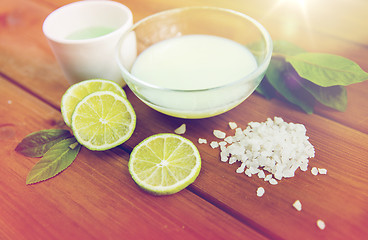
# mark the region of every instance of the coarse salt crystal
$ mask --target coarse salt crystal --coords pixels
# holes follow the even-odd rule
[[[318,168],[319,175],[320,174],[327,174],[327,169],[322,168]]]
[[[182,124],[182,125],[173,131],[177,134],[184,134],[186,131],[186,124]]]
[[[227,146],[220,145],[220,149],[222,153],[223,152],[229,153],[229,152],[226,147]]]
[[[269,182],[271,185],[275,185],[278,184],[277,180],[273,178],[269,180]]]
[[[315,167],[314,166],[311,170],[311,173],[316,176],[317,174],[318,176],[318,169]]]
[[[295,173],[294,172],[290,170],[287,170],[283,172],[283,177],[288,178],[294,177]]]
[[[224,139],[226,137],[226,133],[219,130],[214,130],[213,133],[214,136],[220,139]]]
[[[269,175],[265,176],[264,181],[268,181],[272,179],[272,174],[267,174]]]
[[[298,200],[297,200],[293,203],[293,207],[298,211],[301,211],[302,210],[302,206],[300,201]]]
[[[228,158],[228,154],[224,152],[221,152],[220,154],[220,158],[222,162],[227,162]]]
[[[212,148],[216,148],[219,147],[219,143],[215,141],[212,141],[210,144],[210,145]]]
[[[308,168],[309,157],[314,157],[315,151],[313,145],[308,141],[309,137],[306,134],[306,129],[303,124],[287,123],[282,118],[276,117],[273,119],[269,118],[264,122],[250,122],[245,130],[243,130],[234,124],[229,122],[230,128],[234,127],[235,131],[234,136],[226,136],[226,133],[219,130],[214,130],[213,133],[216,137],[224,140],[219,142],[220,152],[226,152],[227,156],[235,157],[238,162],[246,163],[247,168],[244,172],[246,176],[251,176],[255,174],[267,181],[273,179],[270,184],[277,184],[279,180],[285,177],[289,178],[294,176],[297,169],[305,172]],[[260,170],[269,172],[267,175]],[[221,161],[227,161],[227,159],[221,158]],[[233,160],[228,162],[233,163]]]
[[[280,180],[282,179],[283,175],[281,171],[276,171],[276,173],[274,175],[275,179]]]
[[[229,136],[225,138],[224,141],[230,144],[234,142],[233,137],[231,136]]]
[[[237,128],[237,124],[234,122],[229,122],[229,126],[232,130]]]
[[[222,141],[218,143],[220,144],[218,145],[222,146],[226,146],[227,143],[224,141]]]
[[[262,187],[259,187],[257,190],[257,195],[258,197],[262,197],[264,195],[265,191],[266,190]]]
[[[251,167],[249,168],[251,173],[254,174],[258,174],[260,170],[257,168]]]
[[[243,173],[245,169],[246,166],[244,162],[243,162],[239,168],[237,168],[236,172],[239,173]]]
[[[251,169],[247,169],[244,171],[245,175],[247,175],[249,177],[253,176],[252,175],[251,171],[249,170]]]
[[[303,171],[307,171],[308,165],[308,164],[306,161],[305,163],[301,164],[300,169]]]
[[[237,160],[237,158],[233,156],[232,155],[229,159],[229,164],[232,164],[236,162]]]
[[[238,137],[244,137],[244,134],[241,128],[240,129],[239,127],[235,129],[235,136]]]
[[[318,219],[316,223],[319,229],[324,230],[326,226],[324,221],[320,219]]]
[[[207,144],[207,140],[203,138],[199,138],[198,141],[199,144]]]
[[[12,104],[12,100],[8,100],[8,104]]]
[[[265,174],[263,170],[260,170],[259,174],[258,172],[258,177],[261,178],[265,178]]]

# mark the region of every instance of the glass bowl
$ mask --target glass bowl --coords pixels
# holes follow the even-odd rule
[[[249,16],[232,10],[212,7],[188,7],[164,11],[145,18],[138,22],[122,36],[117,47],[117,60],[124,80],[136,96],[153,109],[168,115],[181,118],[206,118],[223,113],[235,107],[244,101],[248,96],[252,94],[263,78],[270,61],[273,47],[270,35],[262,25]],[[212,71],[224,71],[225,75],[220,85],[206,87],[206,84],[198,84],[199,87],[192,87],[188,89],[176,88],[174,83],[171,87],[165,87],[140,78],[131,72],[136,61],[145,50],[155,44],[169,39],[182,37],[187,35],[214,36],[231,40],[250,51],[255,62],[254,69],[235,79],[227,76],[226,71],[230,71],[217,66]],[[199,78],[197,83],[207,83],[209,79]],[[211,61],[202,63],[204,67],[211,67]],[[226,61],[231,61],[232,55],[226,57]],[[191,71],[192,76],[196,76],[197,72]],[[171,63],[167,67],[167,71],[171,70]],[[150,76],[150,71],[145,74]],[[195,53],[192,59],[196,59]],[[178,64],[183,63],[178,60]]]

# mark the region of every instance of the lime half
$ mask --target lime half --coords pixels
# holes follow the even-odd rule
[[[71,117],[74,110],[77,104],[84,98],[88,95],[94,92],[99,91],[111,91],[123,97],[126,97],[126,95],[122,88],[118,84],[114,82],[109,80],[97,79],[88,80],[82,81],[71,86],[68,89],[64,94],[61,101],[61,111],[64,121],[67,126],[71,127]]]
[[[76,138],[80,144],[91,150],[106,150],[121,144],[130,138],[135,128],[136,122],[136,116],[133,108],[127,99],[117,94],[110,91],[98,91],[87,96],[78,103],[72,115],[71,122],[71,127]]]
[[[181,136],[168,133],[163,134],[159,134],[148,137],[136,146],[131,153],[129,163],[129,171],[134,181],[143,189],[156,195],[166,195],[178,192],[194,182],[199,174],[201,167],[201,160],[199,152],[195,145],[189,140]]]

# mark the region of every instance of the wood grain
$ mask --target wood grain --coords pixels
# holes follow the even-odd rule
[[[199,195],[240,219],[263,232],[270,231],[285,239],[304,238],[308,239],[328,236],[337,238],[342,236],[358,238],[367,235],[368,231],[360,222],[368,220],[368,206],[366,201],[368,197],[368,181],[363,174],[368,171],[368,165],[366,161],[368,154],[368,135],[352,129],[338,123],[313,115],[307,115],[297,110],[288,109],[281,105],[275,105],[271,102],[266,103],[255,97],[251,97],[239,106],[229,112],[213,118],[198,120],[183,120],[165,116],[150,109],[141,102],[134,100],[134,96],[128,92],[128,98],[132,101],[137,112],[138,123],[137,127],[143,129],[144,135],[133,134],[132,138],[124,145],[129,150],[146,137],[155,133],[172,132],[184,122],[187,126],[187,132],[184,136],[196,143],[202,155],[203,169],[201,176],[190,189]],[[243,174],[234,173],[239,164],[230,165],[222,163],[219,156],[219,150],[215,150],[207,145],[198,144],[198,138],[206,138],[208,142],[217,139],[211,134],[215,128],[226,132],[230,135],[235,133],[228,127],[228,122],[234,121],[244,129],[250,121],[264,122],[267,117],[281,116],[285,121],[305,124],[311,143],[315,146],[316,157],[310,160],[310,166],[307,172],[298,171],[295,177],[291,179],[284,179],[276,186],[272,186],[255,176],[250,178]],[[310,172],[312,166],[328,169],[328,175],[313,176]],[[322,232],[317,229],[315,223],[319,217],[329,223],[329,228]],[[306,206],[301,214],[292,207],[293,202],[298,199]],[[261,199],[256,196],[256,189],[261,186],[266,190],[265,196]],[[231,192],[227,191],[231,185]],[[341,229],[341,225],[347,226]]]
[[[348,86],[348,109],[342,113],[318,105],[313,115],[305,114],[295,107],[279,99],[267,100],[255,94],[233,110],[213,118],[197,120],[185,120],[166,116],[147,107],[126,88],[126,92],[137,114],[137,126],[132,138],[118,148],[105,152],[93,152],[83,149],[74,163],[66,170],[49,181],[29,186],[25,186],[25,176],[38,159],[24,157],[14,152],[15,145],[26,135],[37,130],[52,128],[65,128],[59,110],[61,96],[69,85],[62,74],[42,32],[42,22],[51,11],[75,0],[1,0],[0,5],[0,142],[0,229],[0,239],[116,239],[121,236],[130,239],[259,239],[265,238],[280,239],[363,239],[368,233],[366,226],[368,219],[368,181],[365,177],[368,169],[368,97],[368,81]],[[367,21],[363,21],[368,9],[368,2],[364,0],[307,0],[303,9],[295,0],[224,1],[220,0],[180,0],[176,1],[158,0],[125,0],[121,1],[132,10],[135,21],[162,10],[184,6],[207,5],[230,8],[247,14],[260,21],[269,31],[273,39],[288,40],[310,51],[337,54],[356,61],[364,70],[368,71]],[[297,171],[295,178],[284,179],[275,187],[257,178],[235,173],[238,164],[230,165],[219,160],[219,150],[197,142],[198,138],[206,138],[209,142],[216,139],[211,133],[216,128],[232,134],[228,126],[228,121],[234,121],[244,129],[250,121],[262,121],[278,115],[288,122],[302,123],[306,126],[308,135],[316,150],[316,157],[310,160],[310,167],[307,172]],[[145,138],[155,133],[172,132],[183,123],[187,123],[187,131],[184,136],[196,143],[202,156],[203,166],[198,179],[184,191],[168,197],[154,197],[143,192],[134,184],[127,170],[129,154],[133,147]],[[312,166],[327,168],[329,174],[313,176],[309,171]],[[300,213],[291,206],[298,199],[302,202],[303,209]],[[322,231],[315,226],[318,219],[326,221],[326,229]],[[267,191],[262,198],[256,197],[256,190],[260,185]]]
[[[341,22],[339,15],[364,16],[364,9],[368,9],[368,2],[360,0],[346,6],[346,1],[342,0],[337,1],[308,1],[308,19],[312,21],[306,25],[302,9],[292,1],[286,0],[281,4],[277,5],[275,1],[265,0],[259,2],[237,0],[232,2],[218,0],[214,1],[177,1],[168,3],[164,0],[156,1],[148,0],[134,1],[128,0],[123,2],[133,11],[135,21],[159,11],[177,7],[199,5],[208,5],[233,9],[246,13],[262,22],[275,40],[286,40],[298,45],[312,52],[321,52],[340,55],[357,62],[364,70],[368,71],[368,65],[365,59],[368,54],[368,49],[365,36],[361,37],[361,29],[365,29],[368,25],[366,21],[355,22],[354,18]],[[68,84],[53,56],[42,31],[42,22],[51,11],[63,5],[74,1],[66,0],[56,2],[48,0],[27,1],[23,0],[3,0],[0,20],[4,27],[0,29],[0,49],[2,53],[0,57],[0,69],[2,73],[18,82],[23,87],[56,107],[60,106],[60,98],[67,88]],[[348,107],[345,114],[320,106],[316,106],[316,113],[361,131],[368,133],[368,106],[361,99],[367,99],[368,93],[368,82],[356,84],[348,87]],[[331,34],[326,32],[332,27],[341,29]],[[348,39],[350,33],[354,36],[355,42]],[[294,27],[289,29],[287,22],[292,22]],[[321,21],[332,18],[337,21]],[[303,28],[308,35],[301,34]],[[334,12],[327,11],[334,6]],[[327,30],[322,32],[321,27]],[[350,27],[354,24],[354,28]]]
[[[119,237],[145,239],[152,239],[165,238],[169,235],[173,239],[189,239],[238,238],[250,233],[251,238],[264,238],[256,232],[229,215],[187,190],[168,197],[158,197],[152,196],[140,190],[131,179],[127,166],[129,154],[119,149],[103,152],[94,152],[83,149],[71,166],[52,179],[38,184],[25,186],[25,179],[29,171],[38,159],[34,158],[27,158],[15,152],[14,148],[25,135],[38,130],[53,128],[61,118],[60,112],[43,103],[17,87],[0,78],[0,112],[9,114],[2,114],[0,121],[0,131],[6,130],[9,137],[0,139],[0,143],[4,146],[0,151],[0,206],[2,227],[0,233],[0,239],[115,239]]]

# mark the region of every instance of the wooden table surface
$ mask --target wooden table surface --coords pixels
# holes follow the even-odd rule
[[[137,114],[137,127],[131,138],[121,146],[105,152],[93,152],[83,148],[72,165],[56,177],[38,184],[26,185],[25,180],[29,171],[39,159],[22,156],[14,151],[17,144],[28,134],[42,129],[65,128],[60,112],[61,97],[69,85],[61,71],[42,32],[42,24],[46,16],[57,8],[73,1],[69,0],[0,0],[0,239],[241,239],[365,239],[368,234],[368,101],[368,81],[348,86],[348,106],[346,112],[339,112],[317,105],[314,114],[308,115],[291,105],[279,99],[268,100],[255,93],[239,106],[224,114],[207,119],[187,120],[170,117],[157,112],[144,105],[128,88],[124,88]],[[274,40],[287,40],[309,51],[336,54],[357,62],[364,70],[368,72],[368,0],[230,0],[120,0],[133,11],[134,21],[163,10],[185,6],[206,5],[230,8],[247,14],[261,22],[268,30]],[[304,172],[298,170],[295,177],[281,180],[278,185],[271,185],[258,178],[235,173],[237,166],[220,162],[219,152],[204,144],[198,144],[198,138],[214,139],[212,129],[220,129],[232,134],[227,122],[233,121],[244,129],[250,121],[262,122],[275,116],[282,117],[285,121],[305,124],[311,143],[315,146],[316,156],[310,160],[308,171]],[[156,133],[171,132],[183,123],[187,123],[187,131],[184,136],[196,143],[202,157],[202,170],[196,181],[186,189],[174,195],[157,197],[148,194],[139,189],[130,176],[127,166],[130,150],[145,138]],[[310,167],[319,167],[328,169],[327,175],[311,175]],[[296,199],[301,201],[303,208],[299,213],[291,206]],[[261,185],[266,191],[264,197],[257,197],[256,191]],[[316,224],[317,219],[322,219],[327,227],[321,231]]]

